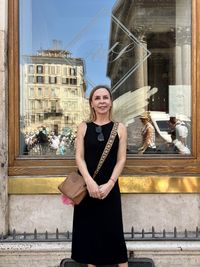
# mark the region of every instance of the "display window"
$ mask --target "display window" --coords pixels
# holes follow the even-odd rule
[[[104,84],[110,87],[113,100],[113,119],[122,122],[126,125],[128,134],[127,149],[127,160],[123,175],[157,175],[186,174],[196,175],[199,171],[199,124],[198,120],[199,110],[198,104],[199,98],[198,57],[199,39],[199,16],[200,4],[195,0],[139,0],[135,1],[115,0],[54,1],[50,0],[9,0],[9,127],[9,175],[63,175],[75,168],[74,156],[77,126],[81,122],[89,119],[89,107],[88,96],[95,85]]]

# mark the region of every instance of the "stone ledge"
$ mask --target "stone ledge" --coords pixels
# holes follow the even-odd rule
[[[60,262],[64,258],[70,258],[71,252],[71,242],[8,242],[0,242],[0,267],[26,267],[30,265],[32,267],[59,267]],[[133,241],[135,242],[128,241],[127,244],[128,252],[132,254],[135,257],[146,258],[144,257],[150,258],[153,260],[156,267],[200,267],[200,241]]]
[[[175,252],[174,253],[183,251],[184,253],[189,252],[200,253],[200,241],[127,241],[126,243],[128,251],[135,251],[133,252],[142,251],[150,251],[159,252],[157,251],[169,253]],[[41,253],[46,252],[60,252],[71,253],[71,242],[40,242],[34,241],[36,242],[0,242],[0,256],[4,254],[13,253],[19,253],[19,252],[23,253],[41,252]]]
[[[154,251],[159,252],[157,251],[164,252],[164,251],[169,252],[169,250],[171,254],[173,252],[175,253],[180,251],[189,252],[193,251],[195,252],[199,252],[200,254],[200,241],[180,241],[176,240],[174,241],[139,241],[127,242],[127,249],[130,251]]]
[[[0,242],[0,267],[25,267],[29,266],[34,267],[59,267],[60,263],[63,258],[70,258],[71,254],[71,243],[67,242],[29,242],[25,243],[25,242],[19,243],[21,242],[11,243],[13,242],[6,243]]]
[[[39,242],[35,241],[37,242],[0,242],[0,255],[4,254],[5,253],[13,253],[17,252],[17,253],[21,252],[22,253],[27,252],[25,253],[31,252],[29,253],[36,252],[58,252],[56,251],[65,252],[70,252],[71,250],[71,242]]]

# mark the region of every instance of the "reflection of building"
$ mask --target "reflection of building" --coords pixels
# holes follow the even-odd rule
[[[168,96],[169,85],[191,85],[191,35],[190,22],[191,14],[190,1],[183,0],[171,1],[162,0],[157,1],[151,0],[138,0],[134,1],[124,0],[116,3],[113,9],[113,15],[110,34],[109,59],[107,74],[111,79],[114,100],[118,98],[129,91],[133,91],[148,86],[158,88],[157,93],[148,99],[148,110],[163,111],[168,112],[169,101]],[[148,96],[144,96],[145,102]]]
[[[127,125],[128,131],[128,148],[138,144],[138,129],[140,125],[137,117],[145,111],[155,111],[168,113],[175,116],[180,115],[187,115],[190,119],[191,113],[191,22],[191,14],[190,1],[186,0],[136,0],[134,1],[122,0],[117,1],[112,11],[112,21],[110,31],[109,56],[108,57],[107,74],[111,80],[112,93],[114,100],[113,107],[114,118],[122,121]],[[158,133],[159,140],[156,140],[158,145],[165,142]]]
[[[67,127],[74,128],[84,119],[84,115],[86,115],[88,108],[88,102],[85,98],[84,66],[83,60],[79,58],[71,58],[69,51],[53,49],[51,50],[42,50],[36,55],[28,56],[24,56],[23,69],[23,77],[21,89],[21,97],[24,101],[21,113],[22,124],[25,128],[25,131],[31,131],[44,124],[48,129],[57,133],[63,131]]]

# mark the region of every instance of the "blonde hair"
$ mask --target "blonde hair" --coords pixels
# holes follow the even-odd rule
[[[109,86],[105,85],[98,85],[94,87],[90,93],[89,99],[90,113],[89,121],[95,121],[96,119],[96,114],[93,108],[92,107],[91,102],[92,104],[92,99],[94,94],[97,90],[103,88],[101,89],[106,89],[108,91],[111,101],[111,103],[113,103],[111,91]],[[112,120],[112,105],[109,112],[109,119]]]

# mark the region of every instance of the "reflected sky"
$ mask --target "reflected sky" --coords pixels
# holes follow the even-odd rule
[[[20,0],[20,30],[21,48],[20,46],[21,55],[29,55],[36,54],[38,50],[43,49],[59,48],[67,50],[71,52],[73,57],[84,58],[86,66],[86,79],[88,88],[100,83],[110,84],[110,80],[106,77],[107,57],[112,8],[117,0],[78,0],[74,1],[64,0]],[[57,42],[53,42],[53,40],[57,40]]]

